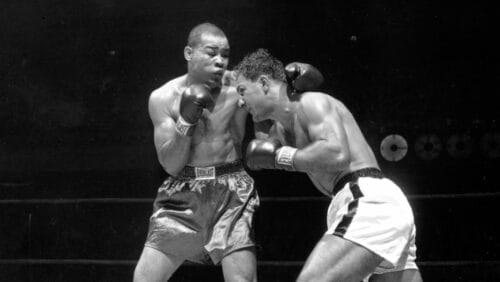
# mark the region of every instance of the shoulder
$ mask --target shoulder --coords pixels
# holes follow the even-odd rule
[[[174,102],[180,94],[184,90],[185,86],[185,76],[181,76],[173,79],[151,92],[148,103],[149,111],[152,118],[158,117],[165,114],[168,115],[172,115],[172,111],[171,108]]]
[[[185,84],[186,76],[184,75],[185,76],[178,77],[171,80],[151,92],[149,99],[151,101],[156,101],[158,102],[171,99],[180,94],[183,90]]]
[[[342,107],[342,103],[338,100],[327,94],[322,92],[304,92],[301,96],[299,100],[299,104],[297,110],[299,119],[306,119],[309,121],[314,123],[323,121],[326,116],[337,115],[339,107]]]

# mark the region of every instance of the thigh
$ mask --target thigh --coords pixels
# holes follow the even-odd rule
[[[369,250],[346,239],[333,235],[325,234],[317,244],[308,258],[299,276],[298,281],[355,281],[357,282],[362,280],[375,270],[376,267],[382,262],[382,258]]]
[[[167,255],[153,248],[145,246],[135,269],[134,274],[134,282],[162,282],[167,281],[170,277],[175,271],[182,263],[184,259],[171,255]]]
[[[422,282],[422,279],[420,273],[418,269],[408,269],[394,272],[390,272],[382,274],[375,274],[371,276],[369,282]]]
[[[256,248],[252,247],[235,251],[227,255],[223,258],[221,262],[225,281],[228,282],[257,282],[257,271],[255,249]]]

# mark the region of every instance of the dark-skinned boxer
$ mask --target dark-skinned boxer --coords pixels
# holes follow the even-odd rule
[[[241,162],[241,143],[244,137],[247,112],[238,106],[239,99],[231,72],[227,70],[229,54],[229,43],[223,31],[213,24],[203,23],[191,29],[184,52],[188,70],[186,74],[173,79],[151,93],[149,100],[149,112],[154,128],[154,141],[159,162],[169,175],[158,190],[149,224],[149,229],[144,248],[134,273],[134,281],[167,281],[185,260],[201,263],[221,264],[225,281],[257,281],[256,268],[255,245],[252,229],[253,214],[260,203],[253,180],[245,171]],[[300,80],[300,73],[294,80]],[[259,124],[254,127],[259,131]]]

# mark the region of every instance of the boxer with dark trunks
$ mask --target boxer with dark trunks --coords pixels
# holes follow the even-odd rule
[[[249,143],[246,153],[246,161],[250,169],[281,169],[306,173],[317,188],[331,199],[327,220],[328,229],[310,254],[299,276],[298,281],[409,281],[422,281],[417,265],[415,240],[416,232],[412,210],[404,194],[398,186],[382,174],[374,154],[349,110],[342,102],[322,92],[290,93],[285,79],[287,70],[282,63],[262,48],[245,57],[235,68],[237,75],[237,90],[241,97],[240,103],[251,113],[255,122],[270,119],[275,121],[267,137],[253,140]]]
[[[238,106],[239,98],[234,85],[233,73],[227,70],[229,54],[229,42],[221,29],[210,23],[202,23],[191,30],[184,53],[188,69],[187,74],[173,79],[151,93],[149,100],[149,112],[154,128],[154,141],[159,161],[169,176],[159,188],[150,220],[148,233],[144,248],[134,273],[134,281],[167,281],[185,260],[201,263],[221,264],[225,281],[257,281],[256,268],[255,244],[252,232],[252,217],[260,203],[253,180],[244,170],[241,161],[241,143],[244,137],[247,112]],[[256,136],[260,135],[261,125],[256,124]]]

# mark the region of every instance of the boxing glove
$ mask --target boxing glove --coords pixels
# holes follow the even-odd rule
[[[297,62],[289,63],[285,68],[285,72],[288,84],[293,88],[293,92],[300,92],[316,90],[322,84],[324,80],[323,76],[320,71],[313,66],[309,64]]]
[[[273,139],[264,140],[258,139],[253,139],[248,145],[246,152],[246,163],[249,168],[253,170],[268,169],[277,169],[294,170],[293,161],[295,153],[298,149],[287,146],[282,146],[278,139]]]
[[[193,132],[194,125],[198,122],[205,108],[210,109],[214,108],[214,101],[208,89],[201,85],[191,85],[182,93],[180,103],[179,113],[179,117],[176,124],[176,128],[179,133],[183,135],[187,135],[191,136]]]

